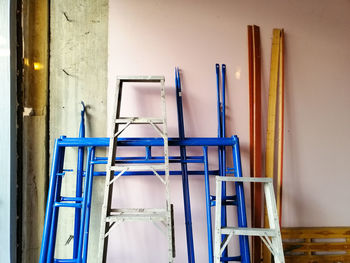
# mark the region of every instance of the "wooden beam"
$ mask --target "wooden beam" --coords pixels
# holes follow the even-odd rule
[[[248,54],[249,76],[249,97],[250,119],[250,169],[251,177],[262,177],[262,168],[261,133],[261,65],[260,42],[260,31],[258,26],[252,25],[254,26],[248,26]],[[252,183],[251,188],[252,226],[258,228],[262,227],[262,190],[261,185]],[[259,237],[252,237],[252,262],[257,263],[261,261],[261,241]]]
[[[268,109],[267,131],[266,154],[266,177],[273,178],[274,176],[275,154],[276,117],[277,95],[278,86],[279,70],[280,43],[281,30],[279,29],[273,29],[273,36],[271,53],[270,76],[269,90]],[[263,247],[263,263],[271,263],[271,254],[267,247]],[[266,209],[265,208],[264,222],[264,226],[268,228],[268,218]]]

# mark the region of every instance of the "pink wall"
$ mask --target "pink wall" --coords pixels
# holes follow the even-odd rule
[[[273,0],[264,1],[252,0],[184,1],[137,0],[119,1],[110,1],[109,34],[109,93],[113,92],[116,75],[164,75],[167,81],[169,136],[177,136],[176,109],[174,93],[174,66],[182,68],[186,136],[216,136],[216,106],[215,63],[227,63],[227,106],[228,135],[237,134],[241,141],[244,174],[248,177],[249,157],[249,128],[247,62],[247,24],[257,24],[261,29],[263,92],[263,110],[267,112],[267,101],[270,53],[272,29],[276,27],[285,29],[286,39],[286,101],[285,105],[286,123],[283,219],[283,226],[334,226],[349,225],[350,217],[347,207],[350,197],[348,172],[350,141],[347,136],[350,132],[350,119],[348,111],[350,104],[350,48],[350,0],[331,1],[321,0],[299,1],[285,0],[281,1]],[[108,258],[125,262],[139,262],[142,254],[143,262],[166,262],[166,241],[158,230],[151,226],[147,229],[137,224],[137,231],[130,224],[116,229],[111,243],[114,247]],[[197,263],[207,261],[203,178],[195,177],[190,180],[194,232]],[[180,178],[172,178],[171,183],[171,192],[176,211],[176,228],[177,262],[186,262],[186,255],[181,185]],[[155,110],[153,103],[159,100],[154,93],[148,95],[142,92],[136,93],[125,93],[124,98],[128,98],[124,108],[131,109],[133,104],[147,111]],[[150,184],[148,180],[137,178],[131,183],[124,180],[116,188],[138,192]],[[142,201],[152,203],[154,199],[148,197],[157,187],[156,179],[142,197]],[[139,196],[115,200],[129,200],[136,203]],[[215,154],[211,160],[212,165],[215,161]]]

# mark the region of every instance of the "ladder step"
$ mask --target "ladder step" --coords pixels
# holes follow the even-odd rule
[[[145,165],[144,164],[140,165],[132,165],[128,164],[122,165],[124,164],[118,164],[118,165],[110,167],[110,170],[115,171],[121,171],[127,168],[127,171],[142,171],[165,170],[166,168],[167,167],[163,164]]]
[[[117,79],[122,82],[160,82],[165,80],[164,76],[118,76]]]
[[[221,233],[224,234],[231,234],[231,233],[235,235],[254,236],[267,236],[272,237],[277,236],[277,230],[266,228],[248,228],[230,227],[226,227],[221,229]]]
[[[74,263],[78,262],[78,259],[54,259],[54,263]]]
[[[78,208],[82,208],[82,204],[80,203],[69,203],[55,202],[54,205],[54,207],[67,207]]]
[[[126,124],[130,122],[132,124],[151,124],[149,123],[158,124],[163,124],[164,122],[165,121],[161,118],[143,117],[121,117],[117,119],[116,118],[115,123],[120,124]]]
[[[136,208],[134,209],[129,208],[125,209],[111,209],[111,215],[107,217],[106,218],[106,222],[127,221],[163,221],[170,215],[168,211],[165,209],[143,208]]]

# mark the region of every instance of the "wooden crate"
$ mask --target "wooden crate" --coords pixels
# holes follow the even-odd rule
[[[350,227],[303,227],[301,228],[281,228],[282,236],[286,262],[287,263],[350,263]]]

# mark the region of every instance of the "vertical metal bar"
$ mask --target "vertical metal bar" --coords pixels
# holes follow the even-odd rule
[[[47,263],[49,263],[53,262],[55,247],[56,240],[57,228],[59,209],[58,207],[53,207],[52,223],[51,224],[49,241],[47,259]],[[54,201],[52,202],[59,202],[61,197],[60,192],[61,194],[62,176],[58,176],[56,182],[56,187]],[[61,147],[60,147],[58,164],[59,163],[58,169],[58,173],[62,173],[63,172],[64,160],[65,148]],[[66,137],[61,135],[60,139],[64,139]]]
[[[206,204],[206,211],[207,227],[208,249],[209,263],[213,263],[213,244],[212,231],[211,212],[210,191],[209,171],[208,154],[208,147],[204,145],[203,149],[204,165],[205,184]]]
[[[108,237],[109,236],[105,237],[106,230],[109,228],[109,224],[110,223],[106,222],[106,217],[109,215],[111,204],[113,190],[113,186],[110,183],[114,176],[114,172],[111,168],[115,163],[116,152],[117,142],[117,138],[115,138],[115,135],[118,131],[119,125],[114,121],[119,118],[120,114],[120,108],[122,96],[122,88],[123,82],[118,79],[117,82],[117,89],[115,95],[114,102],[114,110],[111,119],[110,135],[107,166],[106,168],[107,172],[105,180],[104,199],[101,211],[101,221],[99,242],[99,246],[97,258],[97,263],[102,263],[106,262],[107,251],[108,243]]]
[[[226,118],[225,112],[226,102],[225,98],[226,80],[226,66],[224,63],[222,66],[222,93],[221,91],[222,98],[222,102],[220,114],[221,120],[221,138],[225,138],[225,127],[226,129],[225,120],[225,116]],[[226,148],[222,146],[221,152],[222,158],[221,169],[222,173],[221,176],[226,176]],[[221,222],[221,226],[226,228],[227,224],[227,210],[226,205],[223,205],[221,212],[222,213]],[[225,201],[226,195],[226,183],[224,180],[222,183],[222,197]],[[223,257],[228,257],[228,250],[226,247],[223,252]],[[222,239],[226,238],[223,235]],[[229,261],[223,261],[225,263]]]
[[[214,262],[216,263],[220,263],[221,253],[220,254],[221,244],[221,206],[222,202],[221,195],[222,186],[221,182],[217,181],[216,182],[216,195],[215,224],[215,234],[214,253]]]
[[[152,153],[151,146],[146,146],[145,149],[145,159],[148,160],[152,158]]]
[[[59,168],[60,151],[60,147],[58,144],[58,140],[60,139],[56,139],[53,151],[52,163],[51,170],[47,201],[43,231],[42,241],[41,246],[41,250],[40,254],[39,263],[43,263],[46,262],[49,242],[51,226],[52,221],[53,207],[55,196],[56,185],[57,175]]]
[[[187,163],[184,162],[186,158],[186,150],[185,146],[180,146],[181,165],[182,173],[182,181],[183,191],[184,207],[185,219],[186,235],[187,245],[188,263],[194,263],[195,261],[194,251],[192,226],[191,211],[190,198],[189,189],[188,174]],[[184,139],[185,135],[183,113],[182,94],[180,77],[179,68],[176,68],[175,71],[176,97],[178,118],[178,130],[180,139]]]
[[[79,147],[78,150],[77,166],[76,181],[76,197],[81,197],[82,195],[83,172],[84,154],[84,147]],[[81,208],[76,208],[75,211],[74,232],[73,254],[73,259],[76,259],[78,255],[79,232],[80,228],[81,212]],[[82,111],[81,112],[81,118],[79,132],[79,138],[84,138],[85,136],[85,123],[84,118],[85,110],[85,106],[83,102],[81,102],[83,107]]]
[[[90,166],[88,177],[85,179],[88,180],[88,186],[86,190],[87,201],[86,206],[86,214],[84,228],[84,238],[83,242],[84,246],[83,247],[83,251],[82,262],[87,262],[88,245],[89,231],[90,218],[91,210],[92,190],[93,186],[93,180],[94,164],[90,163],[94,160],[95,156],[95,149],[93,146],[91,154],[91,159],[89,160]]]
[[[82,262],[82,258],[83,242],[85,225],[86,221],[87,201],[88,197],[89,185],[90,181],[88,177],[91,176],[91,165],[92,147],[89,147],[88,150],[87,154],[86,169],[86,175],[84,187],[84,197],[83,197],[81,213],[82,215],[82,221],[81,219],[82,224],[80,224],[79,236],[78,251],[78,261],[76,262],[80,263]]]
[[[245,203],[244,188],[242,182],[236,182],[235,184],[237,203],[238,225],[240,227],[247,227],[246,210]],[[232,148],[233,154],[233,163],[235,171],[234,177],[242,177],[242,173],[241,160],[240,155],[239,140],[237,136],[233,136],[234,141],[235,139],[235,144]],[[239,236],[240,249],[241,255],[241,263],[250,263],[249,244],[248,236]]]

